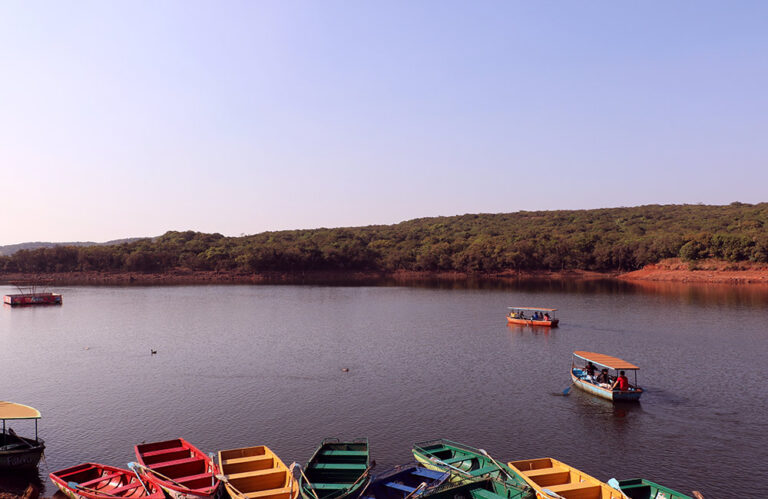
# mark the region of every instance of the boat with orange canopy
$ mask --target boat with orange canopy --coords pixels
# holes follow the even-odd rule
[[[515,307],[507,307],[510,311],[506,316],[509,324],[513,324],[534,326],[557,327],[559,322],[555,313],[557,309],[553,308]]]
[[[637,372],[640,368],[633,364],[619,358],[599,353],[583,351],[574,351],[573,356],[571,374],[573,384],[578,388],[594,395],[613,401],[638,401],[644,390],[637,385]],[[627,390],[610,389],[618,374],[627,371],[634,372],[634,383],[628,383]],[[601,383],[593,376],[588,373],[589,364],[607,369],[610,379],[610,383]],[[613,376],[610,375],[613,370]]]

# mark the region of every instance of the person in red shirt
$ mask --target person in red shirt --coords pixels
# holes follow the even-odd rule
[[[627,391],[629,388],[629,384],[628,379],[625,375],[625,371],[620,371],[618,376],[611,387],[611,391],[612,390],[616,389],[617,385],[620,391]]]

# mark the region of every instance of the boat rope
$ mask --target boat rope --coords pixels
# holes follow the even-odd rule
[[[138,472],[133,465],[137,463],[128,463],[128,466],[134,473],[144,489],[147,495],[148,496],[152,495],[151,494],[146,485],[145,485]]]
[[[164,475],[157,471],[148,467],[142,465],[138,463],[132,463],[143,470],[148,471],[154,474],[160,478],[173,484],[183,489],[189,489],[189,488]]]
[[[73,489],[77,489],[85,491],[94,494],[112,497],[123,497],[121,496],[114,495],[103,491],[87,487],[82,486],[75,482],[67,482],[67,486]]]

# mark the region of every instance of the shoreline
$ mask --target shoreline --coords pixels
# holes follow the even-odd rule
[[[630,272],[598,272],[578,270],[552,272],[548,271],[536,271],[468,274],[457,272],[425,272],[407,271],[389,272],[355,271],[270,272],[254,273],[239,271],[196,271],[181,269],[159,273],[82,271],[78,272],[29,274],[23,273],[0,273],[0,283],[7,285],[16,280],[42,281],[47,285],[143,285],[248,284],[319,284],[323,283],[356,284],[383,282],[398,284],[439,281],[448,282],[473,281],[530,281],[534,280],[575,281],[606,280],[683,283],[744,285],[749,284],[768,284],[768,266],[746,263],[739,264],[711,261],[699,262],[694,265],[681,262],[677,259],[670,259]]]

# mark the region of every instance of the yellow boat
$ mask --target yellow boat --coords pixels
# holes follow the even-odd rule
[[[558,498],[573,499],[628,499],[624,493],[566,464],[551,458],[540,458],[536,459],[512,461],[508,463],[509,467],[520,474],[536,492],[536,497],[540,499],[554,499]]]
[[[299,490],[297,481],[293,477],[291,470],[266,446],[249,447],[219,451],[218,456],[219,465],[225,486],[230,496],[234,499],[296,499]]]

